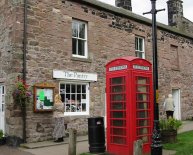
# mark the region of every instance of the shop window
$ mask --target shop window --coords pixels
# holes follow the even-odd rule
[[[65,106],[65,110],[64,114],[67,115],[88,115],[89,113],[89,84],[85,84],[67,83],[61,83],[60,86],[60,94],[63,102]]]
[[[140,37],[137,37],[136,35],[135,40],[135,56],[141,58],[145,59],[145,53],[144,42],[144,38]]]
[[[88,54],[87,45],[87,23],[80,21],[76,20],[72,20],[72,56],[74,57],[83,58],[87,58]]]

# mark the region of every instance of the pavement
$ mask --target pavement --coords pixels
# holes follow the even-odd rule
[[[69,148],[68,142],[68,138],[65,138],[63,143],[56,143],[52,141],[48,141],[33,143],[22,144],[20,147],[11,147],[6,145],[0,146],[0,155],[68,155],[68,146]],[[88,136],[78,136],[77,139],[76,154],[79,155],[82,153],[89,152]],[[178,131],[178,133],[180,133],[193,130],[193,121],[184,121],[182,126]],[[163,150],[163,155],[174,155],[175,153],[175,151],[169,150]]]

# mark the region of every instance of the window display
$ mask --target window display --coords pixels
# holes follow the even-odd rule
[[[84,84],[66,83],[61,83],[60,86],[60,94],[62,98],[62,102],[64,103],[65,107],[65,114],[75,115],[79,113],[80,114],[87,114],[88,112],[88,101],[89,95],[88,88],[88,84]]]

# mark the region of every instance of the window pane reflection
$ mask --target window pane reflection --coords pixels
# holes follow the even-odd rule
[[[148,118],[148,114],[150,114],[146,111],[139,111],[141,112],[137,112],[137,118]]]

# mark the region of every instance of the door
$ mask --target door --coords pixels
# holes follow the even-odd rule
[[[136,131],[135,136],[135,140],[140,139],[142,139],[143,143],[143,151],[145,152],[149,152],[150,150],[151,139],[153,122],[153,113],[152,94],[152,85],[151,76],[149,75],[147,75],[136,73],[135,78],[135,86],[134,86],[136,103],[136,114],[135,120],[136,118],[135,130],[133,131]]]
[[[107,76],[107,85],[106,89],[107,93],[107,149],[110,153],[118,155],[124,155],[129,154],[128,151],[129,150],[128,145],[128,139],[131,138],[131,134],[127,133],[130,132],[130,128],[128,128],[128,123],[129,125],[128,119],[131,113],[128,113],[129,109],[128,104],[126,104],[128,100],[128,94],[127,94],[129,90],[128,85],[127,75],[122,73],[121,75],[117,74],[109,76]]]
[[[127,141],[126,130],[126,80],[125,76],[119,76],[121,77],[116,77],[110,78],[110,84],[109,82],[110,90],[110,99],[109,112],[109,116],[110,132],[110,143],[115,144],[122,145],[126,145]]]
[[[0,129],[2,129],[4,133],[5,129],[5,112],[4,114],[5,108],[5,89],[4,85],[0,85]]]
[[[177,120],[181,120],[181,111],[180,96],[180,89],[172,89],[172,94],[174,101],[175,108],[174,113],[174,118],[179,119]]]

